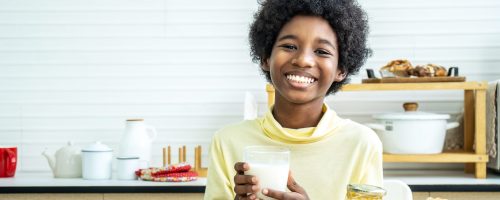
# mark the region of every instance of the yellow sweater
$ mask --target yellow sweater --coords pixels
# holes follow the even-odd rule
[[[325,104],[323,108],[324,115],[316,127],[297,129],[287,129],[280,126],[270,111],[262,118],[254,120],[249,120],[225,127],[218,131],[213,137],[210,149],[210,161],[204,200],[227,200],[234,199],[234,182],[233,178],[236,173],[234,169],[234,164],[243,160],[243,148],[250,145],[272,145],[289,147],[291,154],[290,169],[294,178],[306,191],[311,199],[315,200],[332,199],[345,200],[347,184],[352,183],[361,183],[382,186],[382,146],[378,137],[371,129],[350,120],[341,118]]]

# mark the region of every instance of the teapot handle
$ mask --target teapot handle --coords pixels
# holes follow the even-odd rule
[[[150,141],[152,141],[156,138],[157,134],[156,130],[153,126],[147,125],[146,128],[147,128]]]

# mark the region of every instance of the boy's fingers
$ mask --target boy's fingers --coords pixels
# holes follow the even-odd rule
[[[256,200],[257,198],[255,194],[246,195],[246,194],[244,195],[237,195],[237,198],[235,199],[240,200]]]
[[[239,174],[244,174],[244,171],[247,171],[249,169],[249,165],[247,163],[243,162],[237,162],[234,166],[234,168],[237,172]]]
[[[243,195],[246,196],[246,194],[251,193],[255,193],[259,191],[259,187],[256,185],[236,185],[234,188],[235,193],[239,195]]]
[[[254,185],[258,183],[258,178],[254,176],[250,175],[236,175],[235,174],[234,179],[235,184],[252,184]]]
[[[285,192],[274,190],[266,188],[262,190],[262,193],[267,196],[277,199],[282,199],[284,198]]]

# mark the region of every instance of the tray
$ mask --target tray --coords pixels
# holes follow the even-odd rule
[[[449,77],[416,77],[406,78],[402,77],[380,78],[372,78],[364,79],[363,78],[362,83],[416,83],[437,82],[465,82],[466,78],[461,76],[451,76]]]

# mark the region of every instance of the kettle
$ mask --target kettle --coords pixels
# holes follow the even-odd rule
[[[49,155],[46,150],[41,154],[47,158],[49,165],[52,171],[55,178],[77,178],[82,177],[82,166],[81,149],[73,144],[70,140],[67,145],[68,146],[63,147],[56,151],[55,155]]]
[[[139,162],[146,166],[141,167],[148,167],[151,159],[151,146],[153,141],[156,137],[157,133],[155,128],[146,124],[143,119],[128,119],[126,122],[126,126],[121,141],[119,145],[118,157],[139,157]]]

